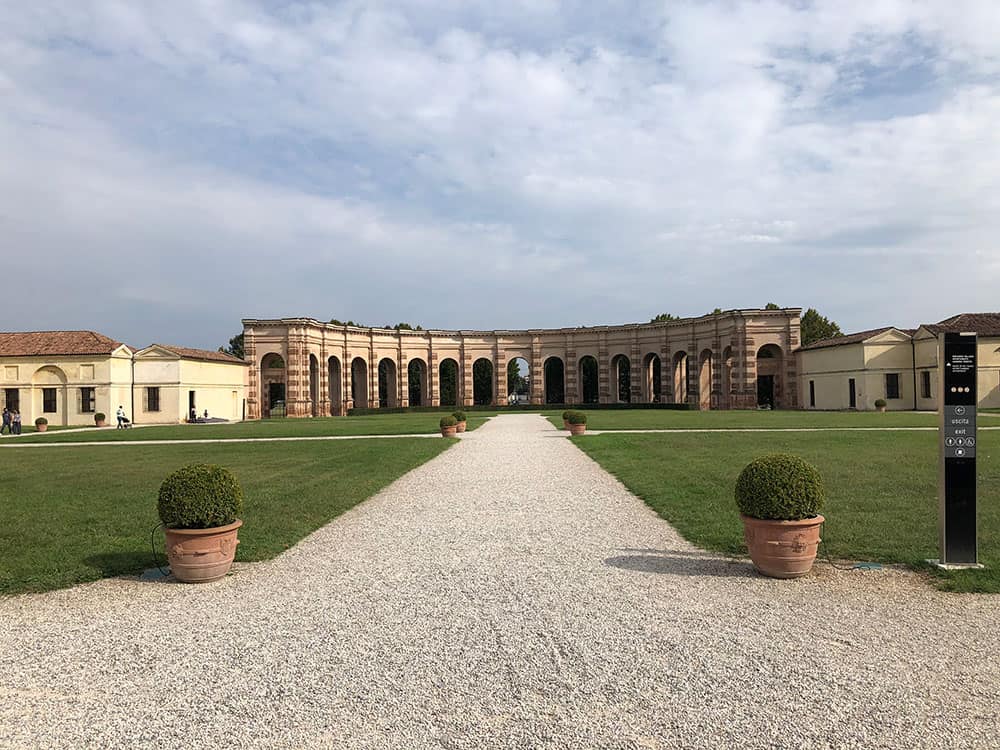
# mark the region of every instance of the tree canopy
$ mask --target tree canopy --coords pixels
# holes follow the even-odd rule
[[[775,303],[771,302],[769,302],[765,305],[764,309],[767,310],[777,310],[781,309],[779,305]]]
[[[229,354],[240,359],[244,359],[244,335],[242,332],[229,339],[228,346],[226,347],[219,347],[218,351]]]
[[[801,318],[800,325],[801,345],[804,346],[823,339],[836,337],[844,335],[838,324],[819,314],[815,308],[808,308]]]
[[[681,318],[670,313],[662,313],[657,315],[650,320],[650,323],[667,322],[678,320]]]

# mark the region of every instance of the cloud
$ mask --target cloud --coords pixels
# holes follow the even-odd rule
[[[826,2],[611,3],[598,12],[586,2],[336,4],[225,2],[69,4],[43,1],[0,10],[0,145],[0,217],[13,284],[7,325],[16,328],[91,326],[134,342],[159,339],[209,346],[224,342],[245,315],[308,315],[462,328],[611,323],[775,301],[819,308],[847,329],[933,320],[964,309],[995,309],[1000,150],[994,131],[1000,113],[999,60],[993,35],[1000,13],[994,3]],[[962,300],[938,294],[939,285],[962,283]]]

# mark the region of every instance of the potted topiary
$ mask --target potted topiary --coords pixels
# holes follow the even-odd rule
[[[94,414],[95,424],[98,427],[102,427],[106,426],[106,414],[98,412]]]
[[[883,399],[880,398],[875,400],[874,404],[877,410],[882,413],[886,412],[887,402]]]
[[[243,493],[234,475],[224,467],[202,464],[194,464],[185,466],[171,474],[161,484],[157,505],[159,516],[165,528],[167,554],[172,572],[179,581],[195,583],[209,582],[222,578],[230,569],[239,542],[237,535],[242,522],[238,517],[242,509]]]
[[[456,429],[458,433],[463,433],[466,431],[467,421],[467,415],[462,411],[455,411],[452,415],[456,421]]]
[[[579,435],[584,434],[586,430],[587,416],[583,411],[569,411],[569,414],[566,418],[571,435]]]
[[[442,436],[445,437],[455,437],[457,430],[457,421],[453,415],[448,415],[441,418],[439,424]]]
[[[37,432],[46,432],[47,430],[48,420],[44,417],[39,417],[34,420],[35,427]]]
[[[786,454],[771,454],[755,459],[743,469],[736,484],[735,497],[744,525],[746,543],[755,568],[765,575],[778,578],[792,578],[802,576],[811,569],[820,543],[820,528],[825,519],[818,512],[822,506],[824,494],[821,477],[815,468],[797,456]]]
[[[563,429],[569,430],[569,426],[568,417],[572,412],[572,410],[566,410],[562,413],[563,423]]]

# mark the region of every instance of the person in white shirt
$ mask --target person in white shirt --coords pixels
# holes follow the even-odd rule
[[[124,425],[126,418],[125,412],[122,406],[120,404],[117,411],[117,429],[124,429]]]

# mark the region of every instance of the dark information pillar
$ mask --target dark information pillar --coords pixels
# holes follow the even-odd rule
[[[942,377],[943,398],[940,403],[940,462],[939,485],[940,515],[940,564],[944,566],[978,567],[977,548],[976,461],[977,351],[977,338],[975,333],[944,333],[940,350],[943,358]]]

